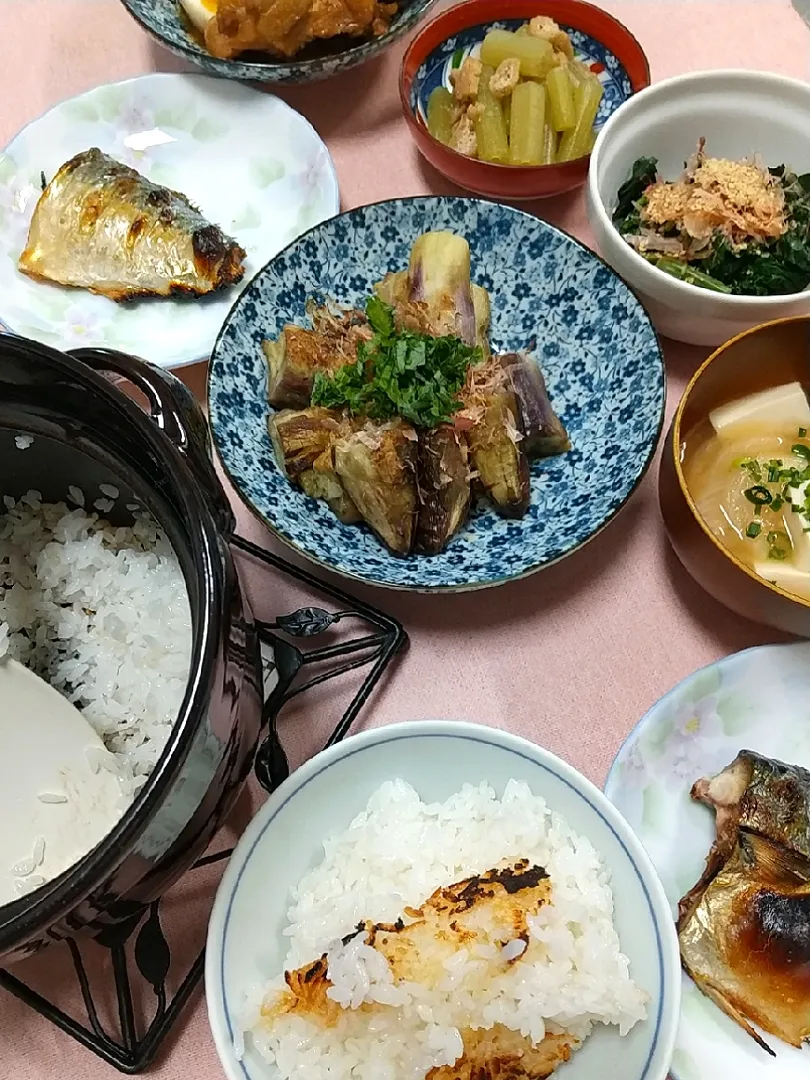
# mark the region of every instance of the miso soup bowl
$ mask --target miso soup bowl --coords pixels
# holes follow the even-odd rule
[[[810,385],[810,315],[778,320],[752,328],[720,346],[697,371],[682,396],[666,439],[659,472],[659,500],[665,528],[675,553],[690,575],[714,598],[738,614],[756,622],[804,637],[810,637],[810,603],[766,582],[733,555],[720,543],[700,516],[685,479],[681,461],[683,443],[688,434],[716,408],[746,395],[794,381]]]

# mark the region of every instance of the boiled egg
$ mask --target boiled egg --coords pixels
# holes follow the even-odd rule
[[[184,12],[191,23],[200,33],[204,34],[209,21],[216,15],[218,0],[180,0]]]

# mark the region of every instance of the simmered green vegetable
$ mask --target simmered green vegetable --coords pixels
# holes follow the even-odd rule
[[[539,82],[528,81],[517,85],[512,94],[509,141],[509,160],[512,164],[525,165],[538,165],[543,163],[544,138],[546,106],[546,90]]]
[[[487,32],[481,47],[480,57],[483,64],[495,70],[503,60],[514,58],[519,59],[521,76],[536,78],[543,78],[552,69],[554,52],[552,45],[546,40],[526,34],[521,36],[499,28]]]
[[[455,115],[456,106],[452,94],[444,87],[436,87],[432,92],[428,100],[427,109],[427,124],[431,135],[446,145],[450,143]]]
[[[507,130],[500,101],[493,95],[489,87],[489,82],[494,72],[492,68],[484,65],[481,74],[476,109],[475,128],[478,146],[478,155],[482,160],[499,163],[505,163],[509,157]]]

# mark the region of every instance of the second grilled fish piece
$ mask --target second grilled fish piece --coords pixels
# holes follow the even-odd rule
[[[94,148],[78,154],[60,168],[41,196],[34,211],[26,247],[19,258],[19,270],[33,278],[85,289],[117,301],[180,294],[199,296],[233,285],[243,277],[245,251],[216,225],[209,223],[184,195],[154,183]]]
[[[752,1023],[798,1047],[810,1034],[810,790],[810,772],[745,750],[719,775],[699,780],[692,788],[692,797],[716,809],[716,839],[699,882],[680,902],[678,928],[683,965],[700,989],[772,1055],[773,1051],[752,1027]]]

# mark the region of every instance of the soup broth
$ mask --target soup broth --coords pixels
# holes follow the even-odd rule
[[[787,387],[746,398],[719,409],[686,435],[681,447],[681,461],[687,488],[704,522],[728,551],[764,579],[810,601],[810,410],[803,390],[794,383],[792,394]]]

